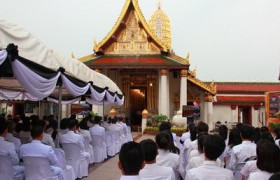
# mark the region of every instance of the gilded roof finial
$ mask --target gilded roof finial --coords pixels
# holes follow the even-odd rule
[[[75,58],[75,56],[73,52],[71,54],[71,58]]]
[[[196,76],[197,68],[196,65],[193,71],[193,74],[195,78]]]
[[[210,85],[211,89],[215,92],[216,92],[216,86],[218,85],[216,85],[214,80],[212,80],[212,83]]]
[[[184,62],[185,64],[189,64],[190,54],[188,51],[187,57],[186,57]]]
[[[161,10],[161,0],[158,0],[157,6],[159,10],[160,8]]]

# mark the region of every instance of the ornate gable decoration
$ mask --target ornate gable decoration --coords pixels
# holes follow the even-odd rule
[[[152,32],[149,27],[139,7],[137,0],[127,0],[125,5],[118,20],[112,29],[106,37],[99,43],[95,45],[94,50],[96,53],[99,52],[106,54],[126,54],[130,55],[145,54],[160,54],[162,51],[167,52],[167,48],[162,44]]]

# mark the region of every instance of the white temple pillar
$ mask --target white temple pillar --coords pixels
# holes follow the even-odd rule
[[[180,73],[181,78],[180,87],[180,104],[179,111],[177,111],[177,114],[173,117],[172,122],[175,125],[181,127],[186,127],[187,125],[187,119],[186,117],[182,117],[182,107],[183,105],[187,105],[187,70],[181,70],[181,75]]]
[[[162,69],[161,71],[160,82],[160,89],[159,87],[160,95],[160,103],[159,114],[163,114],[164,115],[169,116],[169,112],[168,105],[169,101],[168,90],[169,86],[168,88],[167,77],[167,71],[166,69]]]
[[[209,130],[212,130],[214,127],[214,122],[215,124],[213,117],[213,100],[212,102],[213,98],[212,100],[213,97],[210,95],[208,95],[207,98],[207,104],[206,102],[207,106],[207,121],[206,121],[209,127]]]

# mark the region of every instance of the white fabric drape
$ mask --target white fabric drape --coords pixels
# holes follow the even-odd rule
[[[67,104],[71,104],[75,102],[79,101],[82,99],[79,97],[74,99],[68,100],[63,100],[62,99],[61,104],[66,105]],[[58,104],[58,100],[53,98],[48,97],[47,100],[55,103]]]
[[[0,53],[0,65],[2,65],[2,64],[5,60],[7,58],[7,54],[8,55],[6,50],[1,50]]]
[[[35,97],[28,93],[24,92],[13,91],[2,89],[0,89],[0,100],[25,100],[34,101],[38,101],[39,99]]]
[[[89,82],[85,87],[80,87],[71,82],[66,76],[62,75],[61,78],[62,76],[63,85],[67,90],[68,92],[74,96],[77,96],[84,95],[88,90],[91,85]]]

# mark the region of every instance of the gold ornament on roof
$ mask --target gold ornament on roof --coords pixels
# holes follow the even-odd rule
[[[75,58],[75,56],[73,52],[71,54],[71,58]]]
[[[184,60],[183,63],[187,65],[189,64],[190,60],[190,53],[188,52],[187,56]]]
[[[161,8],[161,3],[159,2],[157,6],[159,7],[157,9],[151,17],[149,23],[150,28],[152,32],[162,43],[166,45],[169,50],[171,47],[171,30],[170,21],[168,17]]]

